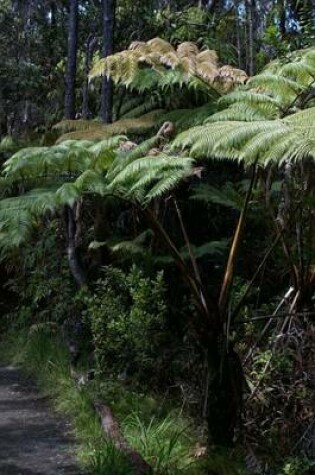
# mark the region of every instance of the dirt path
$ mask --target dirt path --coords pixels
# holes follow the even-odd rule
[[[41,397],[36,390],[21,374],[16,368],[0,366],[0,475],[83,475],[76,465],[73,454],[74,450],[74,443],[68,435],[69,426],[54,413],[48,401]]]

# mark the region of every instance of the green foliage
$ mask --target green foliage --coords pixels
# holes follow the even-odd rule
[[[202,464],[193,458],[194,436],[187,423],[176,411],[168,412],[167,408],[157,417],[159,404],[151,397],[129,391],[122,386],[109,380],[101,382],[97,380],[79,390],[70,374],[70,368],[67,351],[56,336],[52,335],[48,327],[43,327],[37,331],[30,333],[14,331],[6,335],[6,342],[2,341],[0,347],[2,359],[22,365],[25,370],[35,376],[42,392],[52,397],[57,410],[70,417],[78,443],[77,455],[84,466],[93,475],[101,475],[108,473],[115,475],[131,475],[133,472],[125,455],[116,449],[110,441],[104,438],[100,422],[92,405],[93,400],[103,398],[105,402],[114,408],[114,414],[121,423],[122,432],[128,441],[151,465],[155,475],[178,475],[185,474],[193,475],[203,473]]]
[[[314,117],[315,108],[311,108],[306,111],[298,112],[284,119],[271,120],[237,121],[224,120],[193,128],[179,135],[173,143],[173,149],[190,149],[190,155],[194,158],[215,158],[221,160],[227,159],[241,161],[248,165],[257,163],[262,166],[268,166],[271,162],[281,166],[287,160],[298,161],[308,158],[315,158],[315,146],[314,141],[311,137],[311,121]]]
[[[309,474],[312,469],[315,465],[315,463],[310,461],[309,460],[297,457],[292,457],[288,460],[287,460],[283,467],[281,471],[278,475],[305,475]]]
[[[0,201],[0,246],[3,257],[13,248],[18,247],[32,235],[32,231],[44,216],[51,215],[67,204],[71,206],[87,194],[110,195],[143,206],[160,197],[174,187],[183,179],[193,174],[193,162],[190,158],[174,157],[161,153],[157,156],[139,157],[147,148],[142,147],[129,154],[118,149],[119,144],[125,139],[122,135],[98,142],[69,140],[54,146],[22,149],[5,162],[3,186],[22,185],[22,193],[18,196],[9,197]]]
[[[11,269],[15,271],[14,278],[8,280],[6,286],[17,301],[18,305],[14,304],[14,309],[8,316],[11,325],[17,328],[26,328],[31,325],[47,322],[61,324],[67,315],[75,312],[76,303],[73,297],[76,291],[69,272],[66,257],[61,255],[63,243],[60,235],[59,222],[53,221],[44,227],[40,227],[34,234],[33,239],[25,244],[16,256],[11,249]]]
[[[165,326],[166,308],[164,297],[165,290],[162,273],[157,274],[155,278],[151,279],[147,277],[135,266],[127,274],[121,270],[107,267],[104,271],[104,277],[97,282],[93,296],[86,297],[86,316],[90,319],[97,366],[99,372],[109,375],[122,373],[128,370],[132,373],[137,374],[138,378],[144,382],[146,377],[154,371],[155,360],[159,352],[159,348],[164,337],[163,330]]]
[[[35,376],[40,387],[43,392],[53,398],[56,409],[71,418],[74,428],[74,433],[79,444],[77,454],[80,461],[89,471],[93,475],[100,475],[109,470],[114,475],[125,475],[132,473],[130,467],[124,455],[114,448],[110,442],[104,439],[100,423],[92,404],[92,395],[85,389],[79,391],[70,373],[70,365],[68,359],[68,354],[65,348],[56,337],[52,336],[43,326],[40,330],[30,334],[22,333],[6,336],[11,345],[10,351],[6,350],[6,357],[21,365],[31,374]]]
[[[155,473],[163,475],[184,474],[194,475],[200,472],[200,465],[189,453],[192,442],[188,434],[188,428],[184,426],[182,421],[174,415],[170,415],[161,421],[152,418],[148,424],[144,423],[137,414],[132,414],[124,420],[123,427],[129,442],[134,447],[140,452],[149,463],[155,467]]]

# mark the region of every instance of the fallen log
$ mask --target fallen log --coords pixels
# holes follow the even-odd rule
[[[133,470],[135,475],[151,475],[153,472],[150,466],[142,457],[136,450],[131,447],[122,434],[118,423],[115,419],[110,408],[106,405],[99,401],[93,402],[93,404],[96,411],[100,417],[103,431],[105,435],[113,444],[116,448],[125,454],[130,461]]]

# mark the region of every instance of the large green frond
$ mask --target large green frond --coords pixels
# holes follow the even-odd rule
[[[277,117],[278,113],[272,104],[252,104],[245,102],[235,103],[231,105],[231,106],[208,117],[205,122],[206,123],[221,121],[245,121],[247,122],[272,119]]]
[[[193,128],[179,135],[172,144],[172,148],[188,149],[191,156],[197,158],[229,159],[242,161],[248,165],[257,162],[263,166],[267,165],[270,161],[280,165],[287,160],[301,160],[307,157],[315,158],[315,141],[313,131],[313,121],[315,110],[299,112],[284,119],[245,122],[235,121],[217,122]]]
[[[6,161],[3,168],[4,174],[8,177],[13,177],[20,179],[32,178],[42,176],[43,178],[63,174],[70,176],[83,172],[88,166],[93,155],[88,148],[94,143],[86,141],[68,141],[55,146],[49,147],[27,148],[19,151]]]
[[[193,188],[193,193],[190,199],[203,202],[209,204],[217,204],[226,207],[241,210],[244,204],[244,194],[238,190],[234,184],[227,182],[220,188],[215,187],[207,184],[201,184]]]

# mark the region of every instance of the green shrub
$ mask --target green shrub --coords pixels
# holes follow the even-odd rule
[[[136,374],[143,380],[149,372],[153,371],[155,360],[158,356],[160,347],[163,342],[166,318],[165,289],[162,272],[158,273],[153,279],[144,275],[142,271],[134,266],[128,273],[112,267],[105,268],[103,278],[98,280],[93,294],[86,298],[87,309],[85,313],[90,322],[95,352],[95,358],[98,371],[104,374],[125,375],[125,373]]]

